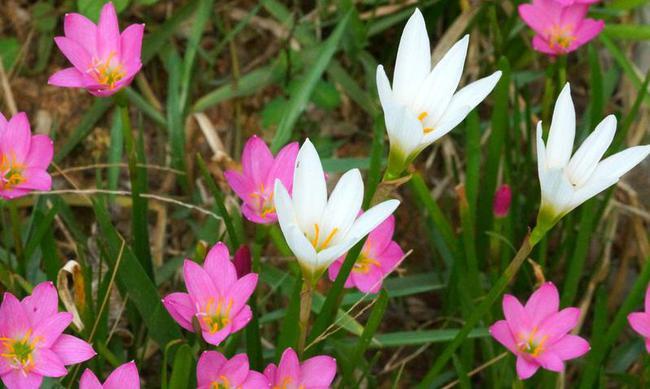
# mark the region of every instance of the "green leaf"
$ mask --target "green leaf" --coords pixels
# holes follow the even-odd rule
[[[77,8],[79,12],[93,21],[97,22],[102,8],[105,4],[112,1],[118,13],[124,10],[129,4],[130,0],[77,0]]]
[[[337,49],[346,27],[348,21],[351,13],[347,13],[339,23],[332,34],[323,45],[317,58],[314,64],[312,64],[299,90],[294,94],[290,98],[286,113],[279,125],[272,142],[271,148],[275,153],[290,139],[293,128],[298,118],[305,108],[317,84]]]
[[[171,389],[183,389],[191,387],[194,387],[193,382],[195,376],[194,371],[194,358],[192,350],[188,345],[185,344],[180,346],[175,356],[168,388]]]
[[[630,40],[650,40],[650,26],[646,25],[620,24],[606,24],[604,31],[609,37],[617,39]]]
[[[20,45],[16,38],[0,38],[0,55],[2,58],[5,71],[9,71],[14,65],[20,50]]]
[[[47,32],[54,30],[57,24],[58,18],[57,12],[51,4],[47,2],[39,2],[31,9],[33,22],[36,30],[42,33]]]

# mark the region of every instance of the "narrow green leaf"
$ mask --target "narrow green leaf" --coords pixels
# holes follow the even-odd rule
[[[175,355],[169,385],[169,389],[183,389],[196,386],[192,384],[195,376],[194,371],[195,371],[194,364],[194,358],[192,350],[188,345],[185,344],[180,346]]]
[[[646,25],[620,24],[614,24],[606,23],[604,31],[610,38],[618,39],[640,41],[650,40],[650,26]]]

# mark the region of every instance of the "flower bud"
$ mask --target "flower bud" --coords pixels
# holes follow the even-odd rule
[[[493,212],[494,216],[498,218],[502,218],[506,216],[509,212],[510,206],[511,204],[512,194],[510,186],[505,184],[500,187],[496,191],[493,203]]]

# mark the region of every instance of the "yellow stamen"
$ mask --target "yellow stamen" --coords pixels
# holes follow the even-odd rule
[[[367,274],[371,270],[372,266],[380,267],[381,265],[377,260],[373,259],[362,254],[357,260],[358,261],[354,264],[353,271],[358,273]]]
[[[549,37],[549,46],[554,49],[567,50],[576,39],[576,36],[574,35],[572,26],[570,25],[560,26],[556,25],[549,29],[547,33]]]
[[[22,338],[16,339],[0,337],[0,357],[5,358],[8,362],[8,364],[14,368],[21,369],[26,374],[31,372],[35,366],[33,357],[33,353],[38,343],[42,341],[42,337],[38,337],[31,339],[32,330],[28,330]]]
[[[533,357],[538,357],[544,350],[544,346],[549,336],[544,335],[541,340],[537,341],[536,336],[537,330],[536,326],[528,335],[522,334],[519,335],[520,343],[518,346],[519,350],[532,356]]]
[[[319,244],[320,236],[320,228],[318,224],[314,224],[314,231],[315,231],[313,239],[311,240],[312,246],[317,250],[315,251],[320,251],[328,247],[332,240],[338,232],[340,230],[337,228],[333,228],[323,242]]]
[[[14,154],[10,157],[4,154],[0,157],[0,189],[8,190],[13,188],[16,186],[21,184],[26,181],[25,177],[23,175],[24,165],[16,161]]]
[[[98,83],[108,86],[111,89],[115,88],[115,84],[124,78],[126,74],[123,68],[123,64],[119,63],[115,66],[110,66],[116,54],[115,52],[111,52],[105,61],[97,60],[98,59],[93,60],[93,64],[88,71],[90,73],[94,76]]]
[[[338,228],[334,228],[330,233],[322,244],[321,247],[321,249],[327,248],[331,241],[337,233],[338,232]]]
[[[219,299],[214,310],[212,309],[214,304],[214,299],[210,298],[207,303],[205,310],[201,315],[202,319],[206,326],[208,326],[210,333],[213,334],[224,328],[226,326],[231,323],[231,311],[233,304],[233,300],[229,299],[226,305],[224,302],[224,298]]]
[[[427,118],[429,114],[427,113],[429,112],[424,111],[418,115],[418,120],[422,122],[423,123],[425,118]],[[431,127],[424,127],[422,131],[426,134],[433,131],[433,128]]]
[[[320,230],[319,226],[318,224],[314,224],[315,235],[311,242],[313,247],[317,249],[319,240]]]
[[[419,114],[418,119],[419,121],[423,121],[428,115],[428,112],[423,112]]]

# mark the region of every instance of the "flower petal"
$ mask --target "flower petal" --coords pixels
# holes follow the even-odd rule
[[[564,336],[577,325],[580,315],[580,308],[569,307],[562,310],[549,316],[539,324],[539,332],[548,336],[547,342],[550,344],[554,343]]]
[[[76,13],[67,13],[64,18],[64,32],[65,36],[81,45],[90,56],[97,56],[97,26],[91,21],[83,15]]]
[[[575,186],[580,187],[584,185],[594,171],[613,139],[615,134],[617,121],[615,115],[610,115],[605,118],[587,138],[582,144],[573,156],[565,170],[570,180]]]
[[[166,296],[162,301],[163,304],[174,320],[182,327],[190,332],[194,332],[193,323],[192,323],[194,315],[196,314],[195,307],[189,294],[185,293],[173,293]]]
[[[200,357],[197,366],[197,380],[199,386],[210,385],[212,381],[216,381],[221,373],[222,368],[227,360],[222,354],[216,351],[204,351]]]
[[[237,354],[229,360],[225,362],[221,369],[222,375],[226,376],[229,380],[232,386],[237,387],[241,385],[246,379],[248,375],[249,371],[249,363],[248,358],[246,354]]]
[[[301,230],[306,231],[313,228],[314,224],[320,223],[320,218],[327,203],[327,191],[325,177],[319,156],[315,148],[309,139],[306,139],[298,154],[294,176],[294,184],[292,197],[296,218]],[[278,195],[276,190],[275,195]]]
[[[245,380],[241,385],[241,389],[252,389],[269,388],[270,386],[267,378],[262,374],[258,372],[250,370]]]
[[[288,381],[298,383],[300,378],[300,365],[298,357],[295,351],[291,348],[287,348],[283,353],[279,364],[277,369],[276,376],[276,385],[282,382]]]
[[[258,280],[258,275],[255,273],[249,273],[235,282],[229,289],[227,292],[227,296],[233,299],[232,312],[237,312],[246,304],[248,300],[255,290]]]
[[[518,12],[522,20],[534,31],[538,34],[543,35],[547,33],[548,26],[553,24],[553,22],[549,15],[548,9],[544,9],[540,7],[530,4],[522,4],[518,6]]]
[[[53,283],[48,281],[40,283],[32,290],[32,295],[25,297],[22,301],[22,305],[30,319],[30,322],[34,325],[44,320],[58,312],[58,293]]]
[[[529,362],[523,357],[517,357],[516,364],[516,370],[518,375],[520,379],[524,380],[529,378],[536,373],[540,366],[533,362]]]
[[[293,179],[297,155],[299,150],[299,142],[292,142],[281,149],[275,158],[270,169],[267,174],[266,184],[269,188],[273,188],[276,179],[280,180],[288,191],[291,194],[293,187]]]
[[[215,298],[218,294],[217,290],[211,278],[205,270],[199,264],[187,259],[184,262],[184,277],[186,286],[190,296],[195,304],[203,304],[211,298]]]
[[[97,377],[90,369],[86,369],[82,375],[79,382],[79,389],[104,389],[101,383]]]
[[[121,56],[123,61],[130,64],[141,63],[141,52],[143,37],[145,26],[144,24],[134,24],[127,27],[122,33],[120,38],[121,42]]]
[[[259,186],[263,186],[266,182],[267,175],[274,161],[273,156],[269,148],[263,140],[257,136],[253,135],[245,144],[242,155],[242,165],[243,173],[247,178],[251,180],[256,190],[264,190]]]
[[[300,369],[300,380],[299,382],[307,388],[316,387],[329,387],[332,383],[335,377],[337,368],[336,360],[334,358],[327,356],[317,356],[308,359],[301,364]]]
[[[364,192],[364,186],[359,169],[351,169],[344,174],[339,180],[331,194],[327,205],[320,219],[324,222],[320,225],[319,246],[328,238],[329,234],[335,230],[338,231],[330,241],[332,245],[336,244],[346,237],[348,231],[354,222],[361,208]]]
[[[112,2],[108,2],[102,7],[97,28],[98,34],[97,38],[98,54],[100,58],[105,59],[112,55],[121,55],[121,42],[117,14]]]
[[[29,152],[29,148],[31,143],[31,131],[29,122],[27,116],[24,112],[20,112],[12,117],[9,121],[6,130],[4,131],[0,140],[0,152],[19,163],[24,162]]]
[[[0,337],[14,338],[17,337],[23,337],[30,328],[30,323],[29,318],[19,300],[12,293],[5,292],[3,300],[0,306],[0,315],[3,319],[0,323]]]
[[[518,333],[527,330],[531,328],[531,319],[528,314],[528,313],[516,297],[506,294],[503,298],[502,304],[504,316],[509,326],[512,333]]]
[[[124,364],[115,369],[106,380],[104,384],[103,389],[140,389],[140,378],[136,364],[132,361]]]
[[[47,135],[33,135],[31,139],[30,149],[25,161],[26,165],[32,168],[38,168],[46,171],[53,158],[53,142]]]
[[[643,312],[636,312],[630,313],[627,317],[628,321],[630,325],[636,332],[645,337],[650,337],[650,314]]]
[[[39,348],[34,353],[34,365],[33,372],[36,374],[47,377],[61,377],[66,375],[67,371],[60,357],[54,352],[48,348]]]
[[[513,353],[516,354],[518,353],[517,345],[507,321],[505,320],[500,320],[493,324],[489,329],[490,335],[496,340]]]
[[[39,339],[39,346],[46,348],[48,348],[56,342],[63,332],[70,324],[73,318],[71,313],[66,312],[62,312],[51,315],[50,317],[45,318],[40,322],[32,324],[34,328],[33,333],[33,337]]]
[[[56,72],[48,79],[48,84],[55,86],[63,87],[82,88],[86,86],[85,76],[78,69],[74,67],[69,67]]]
[[[66,37],[55,37],[54,40],[56,44],[64,55],[74,67],[82,73],[88,70],[92,64],[92,57],[80,44]]]
[[[280,181],[276,180],[274,192],[275,193],[274,200],[279,223],[286,241],[292,251],[299,261],[305,261],[314,264],[317,262],[317,253],[312,245],[305,236],[303,232],[298,227],[294,208],[288,193]]]
[[[546,350],[534,359],[539,362],[543,368],[551,371],[558,372],[562,372],[564,369],[564,363],[562,359],[556,354],[550,350]]]
[[[9,389],[29,389],[40,388],[43,380],[43,376],[34,373],[26,374],[23,373],[22,370],[16,369],[12,369],[12,371],[7,374],[0,377],[5,386]]]
[[[576,117],[575,110],[571,96],[571,90],[568,82],[561,92],[555,105],[548,138],[546,144],[547,153],[546,154],[548,168],[562,168],[566,166],[570,159],[574,142],[576,126]]]
[[[400,203],[398,200],[387,200],[374,206],[365,212],[358,218],[356,220],[348,232],[347,237],[353,241],[352,246],[358,242],[385,220],[396,210]]]
[[[605,26],[605,22],[603,20],[585,19],[580,22],[578,29],[575,32],[575,39],[570,46],[570,50],[574,50],[583,45],[594,39],[603,30]]]
[[[568,360],[580,357],[587,353],[590,349],[589,343],[584,339],[575,335],[566,335],[549,347],[548,351],[551,351],[563,360]]]
[[[64,365],[71,365],[81,363],[93,358],[96,354],[91,345],[83,340],[73,336],[65,334],[62,334],[58,339],[56,343],[52,346],[51,350],[57,354],[62,361]]]
[[[397,100],[404,105],[410,105],[421,86],[423,81],[429,73],[431,69],[431,61],[430,46],[428,36],[424,19],[419,9],[416,9],[405,25],[400,41],[398,49],[393,80],[393,91]]]
[[[557,289],[552,282],[546,282],[532,294],[525,305],[525,309],[532,321],[531,325],[535,326],[539,325],[545,318],[554,313],[558,312],[559,306],[559,294]]]
[[[227,246],[220,241],[211,248],[206,257],[204,265],[205,270],[211,278],[214,285],[221,294],[226,294],[231,287],[237,280],[237,273],[234,264],[231,260],[229,251]]]

